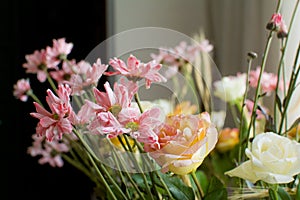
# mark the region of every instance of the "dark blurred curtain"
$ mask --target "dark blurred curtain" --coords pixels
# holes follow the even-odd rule
[[[53,199],[58,200],[63,199],[82,200],[89,199],[92,191],[92,184],[89,179],[76,169],[66,163],[63,168],[53,168],[48,165],[39,165],[36,158],[31,157],[26,153],[27,147],[31,145],[31,135],[35,132],[36,120],[28,115],[35,110],[31,102],[24,103],[17,100],[13,97],[12,92],[13,85],[18,79],[26,77],[25,72],[21,65],[25,62],[25,55],[33,53],[34,50],[39,50],[48,46],[52,45],[52,39],[57,39],[65,36],[67,42],[75,43],[70,58],[74,58],[78,61],[85,58],[92,49],[106,38],[106,16],[105,1],[90,0],[80,1],[71,1],[53,0],[49,1],[29,0],[24,1],[18,0],[7,0],[0,3],[0,18],[1,22],[0,35],[1,85],[1,114],[0,118],[1,142],[1,188],[0,199],[19,199],[42,200]],[[31,81],[32,86],[37,94],[41,97],[45,96],[45,88],[36,82]]]

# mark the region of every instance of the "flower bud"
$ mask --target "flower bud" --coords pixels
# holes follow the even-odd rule
[[[267,23],[266,28],[269,30],[278,30],[280,26],[280,25],[282,22],[282,17],[280,13],[274,13],[271,18],[269,22]]]

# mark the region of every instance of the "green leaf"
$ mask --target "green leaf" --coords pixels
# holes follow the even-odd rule
[[[204,193],[205,194],[206,194],[208,189],[209,183],[206,175],[203,171],[197,170],[196,172],[196,176],[199,181]]]
[[[207,193],[204,198],[204,200],[226,200],[227,198],[227,191],[223,184],[217,177],[213,176],[210,180],[210,182],[208,188]]]
[[[204,200],[225,200],[229,199],[227,197],[227,191],[224,187],[223,189],[215,190],[214,192],[208,193],[206,196],[205,194]]]
[[[275,97],[276,103],[276,104],[280,112],[281,114],[282,112],[282,106],[280,98],[277,93]]]
[[[175,199],[182,200],[194,200],[195,198],[194,192],[193,189],[185,184],[184,183],[179,177],[175,176],[171,176],[168,174],[160,174],[163,179],[168,187],[172,195]]]
[[[137,173],[133,175],[132,178],[140,188],[145,189],[146,189],[145,182],[144,184],[144,180],[141,174]],[[146,173],[145,175],[147,180],[147,184],[150,185],[151,188],[152,183],[149,176],[148,177]]]
[[[234,151],[237,153],[239,153],[235,150],[238,150],[238,146],[237,146],[233,149],[236,149],[229,152],[221,153],[217,154],[213,154],[211,157],[211,163],[213,167],[214,171],[214,175],[218,177],[219,179],[223,181],[223,183],[228,183],[226,182],[230,181],[228,176],[224,175],[225,172],[231,169],[235,166],[230,157],[231,156],[230,153],[234,153]],[[235,155],[237,155],[236,153]]]
[[[280,198],[286,200],[292,200],[291,196],[281,187],[279,187],[277,191],[277,193],[278,193]]]

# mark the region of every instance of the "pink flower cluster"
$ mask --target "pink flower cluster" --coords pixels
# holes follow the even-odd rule
[[[200,52],[205,52],[207,53],[212,51],[213,47],[209,42],[208,40],[204,40],[200,43],[196,43],[191,45],[188,45],[185,41],[179,42],[181,43],[177,46],[173,48],[165,48],[167,49],[162,48],[159,50],[159,54],[151,54],[151,57],[159,63],[169,66],[165,72],[164,76],[168,78],[168,79],[175,75],[178,71],[182,70],[181,68],[187,63],[193,63]]]
[[[26,102],[28,98],[27,92],[31,91],[31,87],[28,79],[21,79],[19,80],[18,80],[16,84],[15,83],[13,87],[14,89],[13,94],[16,98],[22,100],[20,101]]]
[[[48,70],[52,69],[56,70],[58,69],[57,65],[63,60],[64,60],[71,51],[73,47],[73,43],[67,43],[65,42],[65,38],[62,38],[58,40],[53,39],[53,46],[51,47],[46,47],[46,49],[43,49],[39,51],[37,49],[33,54],[27,55],[25,57],[27,62],[23,64],[23,66],[26,70],[27,73],[31,73],[36,74],[39,81],[42,82],[46,81],[47,75]]]
[[[275,92],[278,79],[277,75],[272,73],[264,72],[263,73],[261,79],[261,89],[263,93],[266,93],[266,95],[270,95],[273,90]],[[251,70],[249,76],[249,83],[251,87],[256,88],[257,86],[258,81],[261,69],[259,68],[261,67],[257,67],[256,70]],[[283,81],[281,80],[278,85],[279,87],[279,89],[283,89]]]
[[[14,86],[14,96],[18,99],[26,101],[29,95],[35,100],[34,105],[37,111],[30,113],[31,116],[38,119],[34,144],[29,150],[31,155],[42,155],[41,163],[49,162],[53,166],[61,166],[62,163],[58,157],[60,152],[69,151],[61,145],[54,145],[57,141],[62,140],[64,134],[73,135],[73,132],[78,130],[82,133],[89,133],[106,136],[112,138],[122,134],[127,134],[141,142],[146,144],[158,146],[158,138],[154,130],[158,126],[162,123],[159,119],[160,111],[157,107],[141,112],[139,108],[131,106],[134,95],[138,92],[138,81],[145,81],[146,88],[149,88],[153,82],[165,82],[167,79],[158,72],[162,66],[154,61],[143,63],[134,56],[130,54],[126,64],[123,60],[116,58],[110,59],[109,63],[113,68],[114,71],[108,71],[108,65],[102,64],[100,58],[92,65],[83,60],[79,62],[67,58],[74,44],[70,43],[66,43],[64,38],[56,40],[53,40],[53,46],[37,51],[30,55],[26,55],[26,62],[23,66],[27,73],[37,74],[37,79],[41,82],[48,80],[52,88],[47,90],[46,102],[47,106],[42,105],[41,101],[37,99],[34,95],[28,80],[22,79],[17,82]],[[100,91],[97,87],[98,82],[103,75],[111,76],[116,75],[122,75],[123,77],[111,87],[109,81],[104,84],[105,91]],[[50,158],[53,152],[57,152],[51,161]],[[48,144],[53,141],[52,145]],[[74,102],[76,106],[72,106]]]
[[[62,167],[64,163],[63,158],[59,155],[62,153],[68,152],[69,150],[68,142],[65,139],[64,142],[56,138],[50,142],[46,140],[42,137],[37,136],[39,135],[33,134],[35,135],[32,135],[33,142],[32,146],[28,148],[27,152],[32,156],[34,157],[39,156],[41,156],[39,160],[39,164],[44,164],[48,163],[53,167]]]

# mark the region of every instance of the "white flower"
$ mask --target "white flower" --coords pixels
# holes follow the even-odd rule
[[[245,92],[246,86],[246,74],[244,73],[240,74],[236,75],[238,76],[227,76],[222,78],[221,80],[214,82],[215,92],[214,90],[214,95],[218,97],[226,102],[234,102],[237,100],[242,98]]]
[[[278,135],[272,132],[258,134],[254,139],[252,145],[252,152],[250,149],[246,148],[246,154],[249,160],[243,163],[239,166],[225,173],[226,174],[232,177],[233,176],[248,180],[254,183],[259,180],[272,184],[279,183],[288,183],[294,180],[293,176],[300,173],[300,144],[283,136]]]

